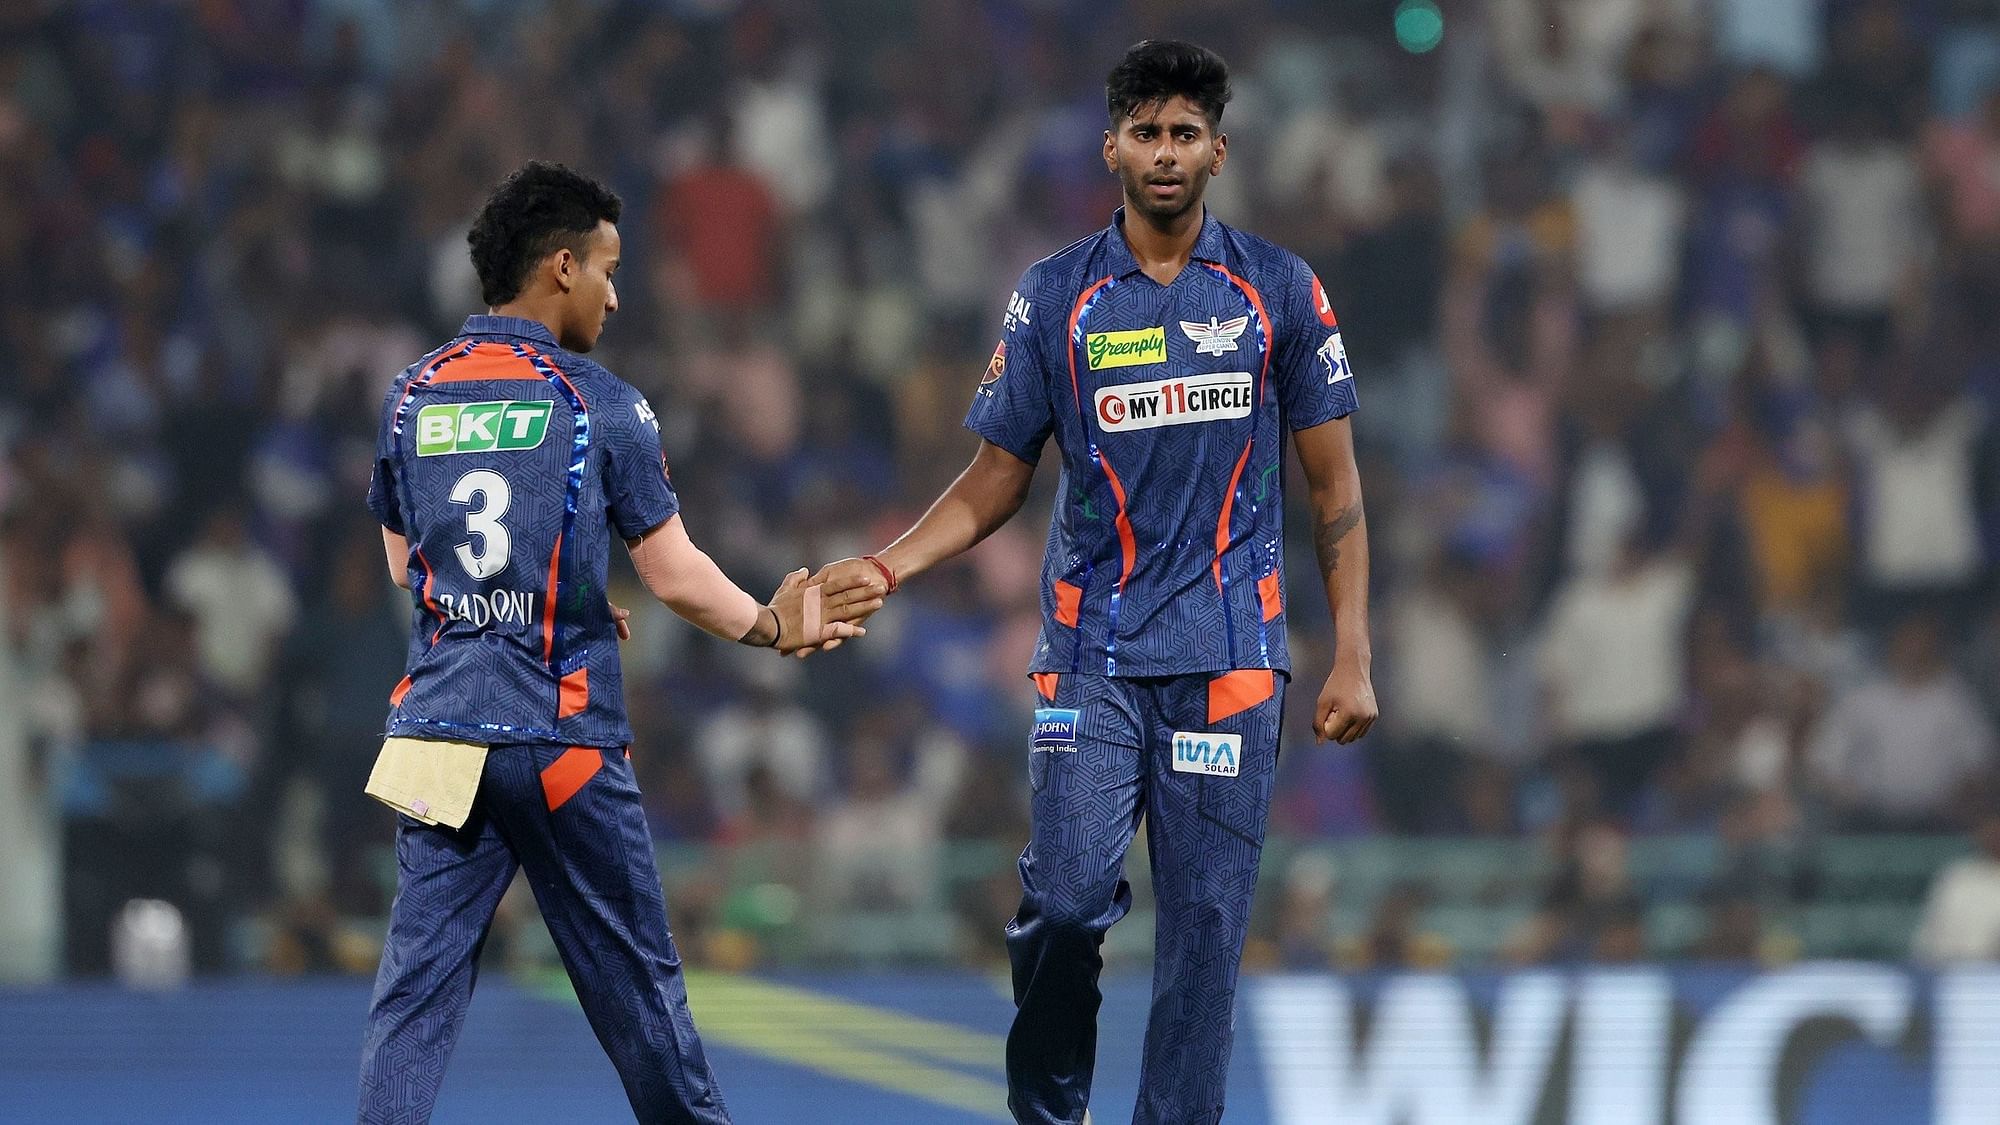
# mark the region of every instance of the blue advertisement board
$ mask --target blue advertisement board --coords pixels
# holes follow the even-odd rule
[[[1817,962],[1768,971],[1637,966],[1502,974],[1246,976],[1240,993],[1226,1122],[1238,1125],[1985,1125],[2000,1123],[2000,967],[1929,974],[1886,965]],[[141,993],[101,984],[0,992],[0,1122],[351,1122],[366,982],[200,982],[173,993]],[[1004,976],[973,973],[739,976],[692,973],[689,995],[736,1121],[751,1123],[811,1120],[816,1125],[1006,1122],[1002,1048],[1011,1008]],[[565,984],[486,979],[476,997],[435,1118],[440,1122],[629,1120],[619,1086]],[[1123,974],[1106,980],[1093,1117],[1105,1124],[1130,1119],[1148,999],[1147,979]]]

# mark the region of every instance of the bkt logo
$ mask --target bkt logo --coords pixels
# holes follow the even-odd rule
[[[1039,751],[1050,751],[1060,749],[1074,751],[1077,738],[1079,711],[1075,709],[1042,708],[1036,710],[1033,737],[1033,747]]]
[[[1173,736],[1173,755],[1172,768],[1177,772],[1187,772],[1218,776],[1234,777],[1238,775],[1242,741],[1242,736],[1235,734],[1200,732],[1175,732]]]
[[[550,401],[498,401],[457,404],[433,404],[422,407],[416,417],[417,455],[421,457],[462,453],[526,451],[538,447],[545,437],[553,407]]]

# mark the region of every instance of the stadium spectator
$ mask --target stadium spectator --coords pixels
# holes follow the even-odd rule
[[[726,116],[714,115],[690,141],[681,166],[660,188],[659,209],[653,220],[659,236],[661,270],[680,273],[660,287],[694,309],[739,321],[742,316],[769,311],[778,296],[781,222],[778,202],[763,178],[734,160],[733,135]]]
[[[1697,960],[1738,965],[1755,965],[1763,960],[1764,927],[1760,905],[1754,897],[1739,893],[1726,893],[1712,896],[1706,905],[1704,933],[1690,953]]]
[[[1246,948],[1246,960],[1267,962],[1273,967],[1296,971],[1322,970],[1332,965],[1335,954],[1330,934],[1338,871],[1334,862],[1325,856],[1307,851],[1292,858],[1281,881],[1275,919],[1275,933],[1270,937],[1268,948],[1254,934]]]
[[[1435,970],[1450,962],[1451,947],[1443,937],[1421,927],[1421,914],[1431,898],[1422,884],[1406,881],[1392,886],[1377,902],[1374,915],[1366,931],[1353,940],[1340,942],[1337,955],[1340,966],[1348,971],[1365,970]]]
[[[1915,609],[1938,612],[1957,625],[1965,622],[1986,567],[1975,472],[1988,424],[1985,406],[1927,361],[1906,355],[1891,365],[1878,396],[1852,407],[1843,422],[1855,470],[1858,507],[1861,513],[1859,604],[1866,623],[1881,626]]]
[[[1631,886],[1626,836],[1607,822],[1586,820],[1573,823],[1559,832],[1556,873],[1540,893],[1538,908],[1504,941],[1503,957],[1516,964],[1567,964],[1591,959],[1601,951],[1631,960],[1632,916],[1641,909],[1636,890]]]
[[[1841,693],[1815,735],[1809,754],[1814,779],[1837,816],[1847,826],[1865,829],[1933,830],[1959,821],[1978,783],[1989,782],[1995,763],[1995,736],[1991,722],[1968,687],[1947,662],[1941,626],[1934,617],[1920,616],[1903,619],[1891,633],[1884,673]]]
[[[1826,136],[1808,148],[1801,175],[1805,286],[1816,335],[1846,334],[1857,342],[1871,360],[1879,360],[1889,346],[1895,307],[1913,300],[1920,282],[1920,267],[1928,249],[1919,170],[1908,144],[1895,138],[1882,110],[1843,113],[1834,118]]]
[[[1977,853],[1953,862],[1940,871],[1931,885],[1912,947],[1913,956],[1932,965],[2000,962],[2000,813],[1988,812],[1976,823],[1972,837]]]
[[[1507,749],[1499,739],[1490,644],[1481,612],[1477,571],[1462,560],[1439,554],[1426,563],[1424,577],[1387,606],[1382,650],[1385,682],[1404,704],[1394,728],[1368,745],[1368,762],[1376,809],[1383,828],[1398,833],[1450,830],[1459,820],[1451,806],[1438,799],[1440,793],[1450,793],[1473,763],[1504,759]]]
[[[734,820],[749,812],[747,786],[751,772],[762,767],[770,783],[790,801],[809,806],[820,799],[829,782],[827,738],[822,722],[800,706],[789,687],[797,681],[793,666],[774,661],[759,661],[756,666],[745,662],[738,665],[746,679],[743,698],[715,712],[696,737],[693,752],[710,789],[712,806],[725,821]]]
[[[199,539],[177,558],[166,575],[165,588],[174,605],[193,616],[197,630],[197,649],[204,676],[233,700],[247,702],[256,699],[265,686],[282,636],[293,626],[298,600],[286,575],[271,556],[250,539],[242,510],[227,506],[208,517]]]
[[[1559,744],[1599,776],[1608,808],[1617,815],[1630,816],[1646,783],[1675,751],[1686,682],[1686,633],[1695,593],[1693,564],[1680,553],[1647,549],[1635,532],[1622,548],[1616,562],[1598,574],[1577,574],[1556,594],[1540,644],[1540,665],[1552,731]]]
[[[945,813],[964,769],[965,748],[952,734],[936,726],[906,724],[907,714],[892,709],[866,713],[850,736],[846,762],[848,777],[844,793],[820,817],[815,842],[815,897],[827,910],[911,910],[933,905]]]

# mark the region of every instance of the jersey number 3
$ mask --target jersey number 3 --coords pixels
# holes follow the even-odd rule
[[[479,549],[475,551],[472,540],[456,545],[456,556],[467,573],[476,580],[489,579],[505,569],[511,552],[511,536],[500,521],[511,501],[511,489],[506,479],[494,470],[479,469],[467,472],[454,485],[449,495],[451,503],[469,506],[465,516],[467,533],[479,541]]]

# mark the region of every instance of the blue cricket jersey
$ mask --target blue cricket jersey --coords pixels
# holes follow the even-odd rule
[[[1283,435],[1347,415],[1357,407],[1354,385],[1333,311],[1317,278],[1298,256],[1205,215],[1190,262],[1169,286],[1144,275],[1122,235],[1123,208],[1110,226],[1029,267],[1009,301],[1000,341],[966,418],[968,429],[1032,464],[1052,434],[1063,455],[1060,494],[1049,533],[1041,590],[1044,623],[1030,670],[1147,677],[1256,668],[1290,672],[1283,624],[1282,465]]]
[[[473,315],[456,338],[400,374],[385,400],[368,503],[382,525],[407,537],[414,622],[404,679],[390,699],[389,734],[486,742],[550,742],[573,746],[617,747],[630,743],[616,633],[605,592],[611,532],[635,539],[672,518],[680,505],[667,477],[654,410],[637,391],[601,366],[562,348],[544,324],[520,318]]]

